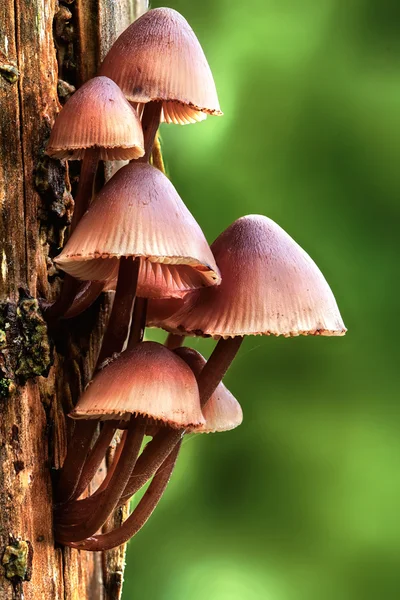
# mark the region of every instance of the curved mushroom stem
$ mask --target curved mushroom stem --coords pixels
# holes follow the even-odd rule
[[[140,259],[124,258],[120,259],[117,287],[113,306],[97,362],[96,369],[108,358],[114,354],[121,351],[126,340],[128,332],[136,290]],[[83,420],[78,422],[76,429],[70,443],[61,473],[57,493],[58,502],[67,502],[72,499],[75,493],[97,425],[97,421],[87,421]]]
[[[107,474],[98,489],[94,492],[93,496],[99,494],[105,490],[109,483],[114,473],[126,441],[127,434],[127,430],[125,430],[117,447],[115,451],[113,459],[111,464],[107,471]]]
[[[160,123],[162,108],[162,102],[149,102],[145,104],[142,119],[142,126],[144,137],[144,142],[145,154],[136,161],[140,162],[148,162],[152,153],[155,137]]]
[[[80,420],[76,422],[72,437],[68,446],[67,454],[62,468],[57,489],[57,502],[66,502],[73,498],[82,470],[83,466],[98,424],[97,420]]]
[[[113,354],[122,350],[128,335],[137,286],[138,275],[140,266],[140,258],[125,257],[121,257],[120,262],[116,291],[113,306],[105,334],[103,340],[97,363],[97,368],[101,365],[103,361],[112,356]]]
[[[68,527],[56,526],[55,530],[56,540],[62,543],[80,541],[94,534],[106,521],[117,504],[136,463],[145,431],[146,421],[140,417],[136,419],[132,417],[129,426],[128,432],[121,455],[114,472],[107,487],[100,500],[99,494],[97,505],[95,510],[87,520],[86,519],[74,526]]]
[[[115,422],[105,422],[95,443],[92,448],[84,465],[78,484],[74,493],[72,499],[78,498],[84,491],[90,483],[95,475],[104,457],[116,431]]]
[[[96,551],[107,550],[121,545],[134,536],[145,524],[153,512],[160,500],[166,488],[172,474],[180,448],[182,442],[178,442],[174,449],[159,468],[146,492],[136,508],[124,523],[119,527],[107,533],[96,535],[79,543],[69,543],[65,544],[75,548],[90,551]]]
[[[177,334],[169,333],[165,342],[165,346],[169,349],[173,350],[182,346],[184,342],[185,338],[185,336]]]
[[[182,438],[185,430],[174,430],[164,427],[162,427],[155,437],[146,446],[141,454],[118,503],[118,507],[122,505],[142,487],[154,474]],[[87,498],[74,501],[65,506],[59,507],[57,517],[59,523],[64,525],[78,523],[88,518],[99,503],[103,501],[106,490]]]
[[[80,315],[86,310],[95,302],[102,292],[105,286],[104,282],[91,281],[87,281],[82,284],[69,308],[62,316],[63,319],[70,319]]]
[[[92,197],[95,178],[100,154],[98,148],[86,149],[82,163],[77,193],[75,199],[75,205],[69,232],[71,236],[79,221],[90,205]],[[60,318],[65,314],[72,304],[80,286],[80,282],[66,273],[59,298],[45,311],[45,316],[47,320],[54,320]]]
[[[100,156],[100,152],[98,148],[85,149],[85,153],[82,162],[77,193],[75,199],[75,206],[70,228],[70,235],[71,235],[81,218],[88,208],[92,199],[94,185],[98,164]]]
[[[243,341],[243,337],[233,337],[235,338],[220,339],[216,345],[210,357],[197,378],[200,396],[201,407],[204,407],[219,384],[222,380],[235,357]]]

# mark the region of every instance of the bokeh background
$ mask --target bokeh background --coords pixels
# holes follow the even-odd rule
[[[236,218],[244,214],[263,213],[274,219],[304,247],[319,265],[333,289],[349,332],[345,338],[247,338],[225,381],[244,407],[244,425],[231,433],[187,438],[168,491],[148,524],[129,544],[124,599],[169,600],[393,600],[400,596],[400,420],[398,404],[398,262],[400,165],[400,4],[394,0],[224,0],[172,1],[168,4],[181,12],[189,21],[201,41],[212,68],[225,116],[187,127],[162,126],[165,159],[174,184],[211,241]],[[214,342],[193,340],[190,344],[209,356]],[[151,332],[151,339],[163,339],[164,335]]]

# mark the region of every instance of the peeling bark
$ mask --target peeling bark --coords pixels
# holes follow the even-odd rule
[[[62,245],[65,229],[70,221],[73,204],[71,191],[78,169],[44,157],[44,148],[60,105],[77,86],[95,74],[100,60],[116,37],[133,19],[136,2],[132,0],[66,0],[63,4],[53,0],[3,0],[0,4],[0,600],[23,599],[59,600],[118,599],[121,589],[124,564],[124,550],[111,551],[104,556],[55,547],[52,529],[52,484],[64,459],[68,434],[65,415],[71,409],[91,375],[108,311],[106,298],[97,302],[88,315],[59,326],[49,337],[37,298],[53,301],[59,290],[60,276],[51,260]]]

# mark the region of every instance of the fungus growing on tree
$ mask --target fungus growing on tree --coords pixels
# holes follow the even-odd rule
[[[129,101],[137,105],[139,114],[145,104],[155,102],[159,103],[161,121],[179,124],[193,123],[205,119],[207,114],[222,115],[212,74],[204,53],[196,36],[184,17],[171,8],[157,8],[149,11],[129,26],[118,38],[106,56],[100,68],[100,74],[112,78],[120,87]]]
[[[70,231],[72,233],[88,207],[92,197],[95,177],[99,160],[136,159],[144,155],[144,143],[142,127],[136,112],[128,102],[119,88],[110,78],[102,76],[89,80],[71,96],[59,114],[53,127],[47,147],[46,153],[53,158],[72,160],[83,160]],[[48,311],[48,317],[58,317],[68,310],[80,286],[70,278],[66,278],[61,297]]]
[[[129,422],[126,438],[114,471],[103,493],[97,497],[96,508],[89,518],[78,521],[71,526],[59,525],[56,529],[57,540],[67,543],[86,539],[98,530],[118,503],[133,470],[144,434],[147,421],[163,424],[165,428],[183,429],[205,425],[205,421],[200,408],[198,389],[195,377],[191,369],[182,359],[162,345],[154,342],[144,342],[133,346],[112,361],[97,374],[82,396],[70,416],[76,419],[125,420]]]
[[[56,265],[77,278],[95,281],[109,281],[117,275],[120,257],[140,258],[140,266],[137,295],[144,297],[180,297],[190,290],[205,286],[218,284],[220,280],[219,271],[204,235],[199,226],[182,201],[168,178],[160,171],[146,163],[134,162],[120,169],[103,188],[79,223],[60,255],[55,259]]]
[[[273,221],[257,214],[240,218],[218,237],[210,249],[201,230],[166,176],[148,163],[160,121],[183,124],[202,120],[208,114],[221,114],[211,72],[197,39],[184,18],[169,8],[150,10],[122,33],[105,58],[98,79],[112,78],[142,117],[144,153],[111,177],[79,222],[55,263],[73,277],[91,282],[82,287],[66,317],[80,313],[106,287],[116,288],[114,302],[92,381],[70,415],[78,421],[60,477],[55,515],[57,540],[69,546],[92,551],[109,549],[126,541],[142,527],[158,503],[170,478],[184,434],[229,430],[241,424],[243,415],[240,405],[221,382],[245,335],[343,335],[346,331],[333,295],[318,267],[301,247]],[[150,485],[142,500],[123,525],[107,533],[97,533],[114,508],[124,503],[152,478]],[[92,479],[116,430],[125,429],[110,469],[99,488],[89,498],[79,498]],[[209,360],[189,348],[180,348],[185,335],[211,337],[219,340]],[[162,327],[170,332],[165,346],[143,341],[145,325]],[[146,432],[153,437],[139,456],[140,444]],[[96,441],[92,443],[98,422],[105,422]]]

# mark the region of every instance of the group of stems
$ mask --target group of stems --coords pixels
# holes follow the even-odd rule
[[[115,453],[113,463],[101,486],[90,496],[84,499],[78,499],[91,482],[101,463],[117,429],[123,428],[120,422],[112,421],[104,423],[97,440],[93,443],[99,423],[94,420],[78,420],[60,477],[57,493],[58,504],[55,509],[56,525],[56,540],[66,545],[92,551],[109,549],[125,542],[141,528],[150,516],[164,492],[174,467],[185,430],[161,427],[139,456],[140,450],[146,427],[145,419],[132,416]],[[140,258],[121,257],[114,301],[94,372],[114,355],[121,352],[126,344],[129,349],[142,341],[146,322],[147,299],[135,298],[140,266]],[[210,358],[198,376],[200,400],[203,409],[222,379],[238,350],[243,338],[239,337],[219,341]],[[118,528],[109,532],[96,534],[104,524],[114,509],[122,505],[151,479],[151,483],[139,504],[125,522]],[[146,105],[142,119],[145,144],[145,155],[138,161],[147,162],[151,154],[161,115],[161,103],[151,102]],[[100,293],[98,284],[80,290],[83,299],[81,305]],[[171,349],[179,347],[185,338],[171,334],[165,344]],[[87,208],[78,204],[79,197],[76,203],[77,217],[72,219],[74,227]],[[84,180],[82,187],[91,199],[92,185],[88,191],[88,183]],[[91,154],[91,173],[95,175],[94,158]],[[89,173],[89,164],[83,176]],[[71,309],[71,301],[65,312]],[[78,305],[81,300],[77,294]]]

